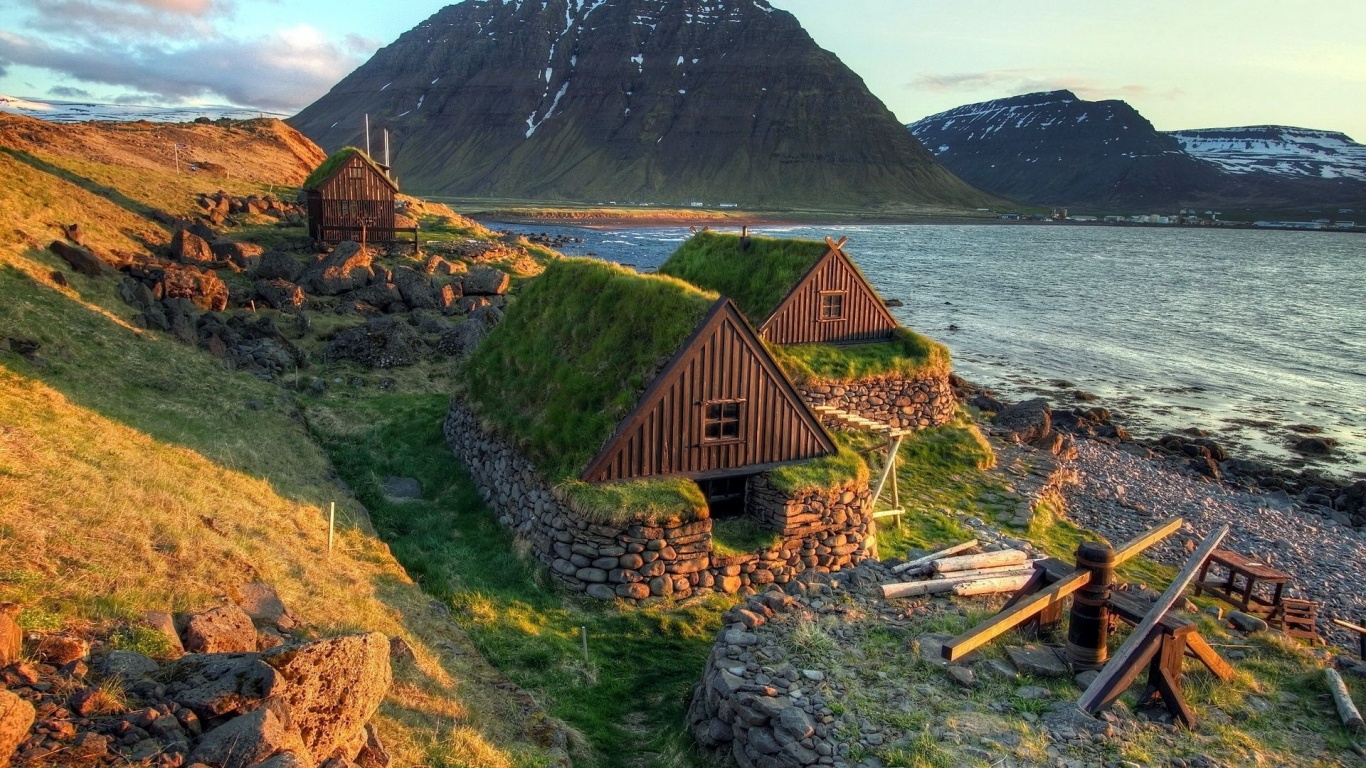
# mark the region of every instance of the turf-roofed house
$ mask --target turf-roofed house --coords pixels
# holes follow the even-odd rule
[[[886,303],[843,249],[846,241],[763,238],[703,231],[690,238],[661,266],[659,272],[731,298],[754,325],[802,396],[827,424],[902,431],[945,425],[953,419],[956,403],[949,380],[950,362],[947,348],[900,325],[888,310]]]
[[[398,182],[392,178],[388,168],[379,164],[363,151],[354,147],[345,147],[331,155],[308,176],[303,185],[306,201],[309,236],[320,242],[334,244],[344,241],[375,243],[394,243],[412,236],[408,242],[417,243],[416,224],[397,212]]]
[[[861,560],[872,543],[868,468],[855,453],[834,443],[733,302],[670,277],[647,276],[593,259],[556,259],[509,307],[505,318],[462,365],[446,428],[446,438],[496,512],[567,587],[604,599],[684,596],[715,591],[731,593],[789,580],[807,569],[835,571]]]

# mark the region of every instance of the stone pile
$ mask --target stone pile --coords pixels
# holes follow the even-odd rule
[[[596,523],[550,487],[531,464],[504,439],[485,430],[466,403],[454,399],[445,426],[445,436],[454,453],[469,470],[484,499],[495,510],[501,523],[530,545],[531,552],[550,569],[553,579],[568,589],[600,599],[644,600],[664,596],[685,597],[713,592],[750,594],[767,584],[784,583],[809,570],[835,572],[863,561],[871,529],[871,493],[865,485],[815,491],[795,499],[778,492],[762,474],[750,480],[751,517],[762,527],[781,533],[779,543],[772,549],[727,558],[712,552],[712,520],[679,518],[608,525]]]
[[[0,765],[49,765],[55,762],[97,766],[137,764],[167,768],[195,765],[231,768],[266,766],[273,768],[385,768],[391,761],[371,720],[391,685],[390,639],[378,633],[337,637],[315,642],[300,642],[289,633],[298,626],[268,584],[253,584],[239,590],[242,606],[231,603],[177,620],[166,614],[148,614],[148,629],[162,634],[167,652],[161,660],[61,633],[33,633],[28,639],[31,661],[0,657]],[[0,644],[6,636],[8,615],[0,609]]]
[[[887,424],[896,429],[922,429],[945,425],[953,419],[957,403],[947,375],[912,379],[886,378],[840,384],[828,384],[798,385],[797,389],[807,403],[814,405],[826,405],[875,421]]]
[[[197,201],[199,206],[205,210],[204,217],[218,225],[224,224],[231,216],[262,215],[284,221],[290,224],[303,224],[305,211],[301,205],[277,200],[271,197],[249,196],[234,196],[220,191],[212,195],[202,193]]]

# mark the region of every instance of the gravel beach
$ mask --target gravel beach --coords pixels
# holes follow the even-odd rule
[[[1078,440],[1076,467],[1079,482],[1067,490],[1068,514],[1077,524],[1097,531],[1114,541],[1122,541],[1151,526],[1156,521],[1180,515],[1192,529],[1148,550],[1148,555],[1163,563],[1179,566],[1186,558],[1185,540],[1204,536],[1227,521],[1232,527],[1222,546],[1256,558],[1293,576],[1285,594],[1320,601],[1320,631],[1335,645],[1356,650],[1357,636],[1328,624],[1326,618],[1366,619],[1366,530],[1355,530],[1301,509],[1284,496],[1247,493],[1195,476],[1171,461],[1143,459],[1090,440]]]

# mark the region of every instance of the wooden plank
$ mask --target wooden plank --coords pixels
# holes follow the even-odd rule
[[[1333,624],[1346,629],[1354,631],[1361,634],[1366,635],[1366,628],[1340,619],[1335,618],[1331,620]]]
[[[1160,627],[1153,627],[1137,644],[1138,649],[1127,669],[1123,673],[1112,677],[1097,691],[1097,711],[1102,710],[1114,703],[1156,657],[1161,649],[1163,632]]]
[[[1027,583],[1030,577],[1028,573],[1021,573],[1011,576],[1004,576],[966,581],[953,585],[953,595],[960,597],[966,597],[996,594],[1016,591]]]
[[[1145,550],[1180,529],[1184,521],[1182,517],[1174,517],[1143,533],[1127,542],[1116,549],[1114,564],[1116,568],[1126,561],[1140,554]]]
[[[1009,609],[1003,611],[981,625],[955,638],[943,646],[942,655],[946,660],[955,661],[1017,626],[1051,605],[1060,602],[1087,584],[1092,576],[1090,572],[1080,571],[1038,592]]]
[[[1329,668],[1324,671],[1327,683],[1336,705],[1340,717],[1345,727],[1351,732],[1366,732],[1366,723],[1353,701],[1344,681],[1335,669]]]
[[[1144,639],[1183,593],[1212,551],[1217,548],[1229,532],[1229,525],[1225,525],[1210,534],[1188,560],[1181,571],[1118,652],[1081,696],[1077,705],[1084,711],[1093,715],[1102,690],[1109,684],[1110,680],[1125,673],[1137,651],[1136,645]]]
[[[928,565],[934,561],[959,553],[978,546],[978,540],[974,538],[967,542],[952,546],[891,568],[893,573],[902,573]]]
[[[932,570],[937,573],[948,573],[986,568],[1022,566],[1029,560],[1027,553],[1021,550],[1008,549],[980,554],[953,557],[936,560],[932,564]]]
[[[1030,575],[1034,572],[1033,565],[1034,561],[1027,561],[1026,563],[1016,566],[1001,566],[936,574],[930,578],[937,580],[952,578],[972,577],[977,578],[990,578],[1005,575],[1025,574]]]
[[[1199,633],[1195,632],[1189,635],[1186,640],[1188,651],[1212,673],[1219,679],[1226,682],[1232,680],[1234,676],[1234,670]]]

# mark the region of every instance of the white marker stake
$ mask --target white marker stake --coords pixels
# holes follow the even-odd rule
[[[329,554],[332,552],[334,543],[335,527],[335,502],[331,502],[329,512],[328,550]]]

